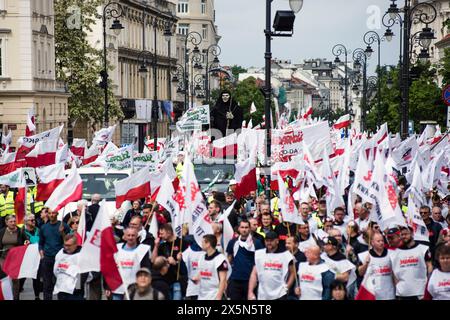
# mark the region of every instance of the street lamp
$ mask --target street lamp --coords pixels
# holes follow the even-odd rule
[[[195,31],[191,31],[186,35],[184,43],[184,81],[185,97],[184,101],[185,105],[184,108],[186,112],[188,105],[189,83],[189,79],[188,68],[189,56],[191,53],[195,56],[198,56],[200,53],[198,46],[202,43],[203,39],[199,33]],[[188,47],[188,43],[194,45],[194,49],[190,53]],[[191,90],[191,94],[193,94],[193,90]],[[194,60],[194,57],[191,59]],[[193,96],[192,99],[193,102]]]
[[[289,0],[291,11],[277,11],[274,21],[273,30],[271,25],[272,13],[272,9],[271,7],[273,0],[266,0],[266,11],[265,28],[264,32],[265,36],[265,52],[264,56],[265,60],[265,85],[263,91],[265,102],[266,140],[266,149],[267,161],[266,166],[270,166],[271,150],[271,103],[272,97],[271,74],[271,65],[272,59],[271,42],[273,37],[291,37],[293,34],[293,26],[295,19],[295,14],[299,12],[303,6],[303,0]],[[266,181],[266,197],[270,202],[270,174],[268,174]]]
[[[119,18],[123,15],[123,9],[119,2],[111,1],[105,5],[103,9],[102,21],[103,31],[103,69],[100,73],[102,80],[99,86],[104,89],[104,127],[108,127],[109,123],[109,112],[108,89],[108,79],[109,77],[107,67],[107,55],[106,36],[107,38],[106,29],[106,21],[112,18],[114,19],[112,24],[110,28],[114,33],[117,37],[124,28],[120,22]]]
[[[203,50],[205,57],[206,72],[205,73],[206,77],[205,78],[205,83],[206,99],[207,103],[209,103],[210,97],[210,75],[211,70],[219,67],[220,61],[218,57],[221,53],[221,47],[216,44],[211,44],[208,48]],[[210,54],[214,57],[212,62],[209,65],[209,58]]]
[[[363,39],[367,47],[365,51],[367,58],[370,58],[373,51],[371,45],[376,42],[377,44],[377,77],[378,81],[377,86],[377,106],[378,110],[377,115],[377,126],[381,125],[381,43],[382,39],[378,33],[374,31],[367,31],[363,37]]]
[[[400,60],[400,88],[401,100],[400,104],[401,114],[401,123],[400,130],[402,139],[408,138],[409,108],[409,89],[411,77],[410,65],[413,54],[412,49],[413,47],[414,37],[411,37],[411,29],[413,24],[416,25],[420,23],[426,25],[419,34],[419,43],[422,48],[418,56],[419,61],[426,61],[429,57],[428,48],[434,38],[434,34],[429,25],[433,23],[437,17],[437,11],[433,4],[425,2],[418,3],[413,6],[411,0],[405,0],[405,5],[401,10],[397,7],[396,0],[391,0],[392,3],[383,18],[383,25],[389,29],[396,23],[400,24],[401,35],[400,42],[401,49]],[[385,17],[389,17],[389,21],[385,21]]]
[[[362,95],[361,114],[362,114],[361,119],[361,131],[365,130],[366,121],[365,120],[366,116],[365,112],[367,107],[367,68],[368,62],[367,64],[368,57],[365,50],[358,48],[353,51],[353,56],[352,56],[354,61],[359,63],[362,67],[362,89],[363,97]]]
[[[335,64],[339,64],[341,63],[340,56],[344,55],[345,60],[344,61],[344,86],[343,91],[345,91],[344,93],[345,105],[345,113],[347,114],[349,110],[348,99],[348,56],[349,52],[345,46],[341,44],[337,44],[332,48],[332,52],[335,57],[335,61],[334,59]],[[345,136],[348,137],[348,129],[346,126],[345,131]]]

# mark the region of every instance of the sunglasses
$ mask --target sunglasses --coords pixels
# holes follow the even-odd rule
[[[71,225],[75,225],[73,224],[77,225],[80,223],[78,222],[72,222]]]

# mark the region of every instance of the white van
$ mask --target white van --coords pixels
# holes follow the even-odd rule
[[[119,209],[116,209],[116,197],[115,193],[114,182],[124,179],[131,175],[131,170],[108,170],[107,175],[102,167],[82,167],[77,169],[81,177],[83,185],[83,199],[88,200],[89,205],[93,194],[100,194],[102,199],[106,200],[107,209],[111,219],[114,215],[121,221],[126,212],[131,209],[131,205],[130,201],[125,201]],[[76,210],[76,202],[72,202],[65,206],[65,214]],[[67,175],[70,170],[69,168],[66,172]]]

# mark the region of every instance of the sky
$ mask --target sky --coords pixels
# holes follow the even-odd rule
[[[362,38],[367,31],[373,30],[382,36],[386,29],[381,22],[383,16],[391,2],[387,0],[304,0],[303,8],[296,16],[293,38],[273,38],[272,45],[273,58],[290,60],[294,63],[301,63],[304,59],[317,58],[326,58],[333,61],[332,47],[339,43],[345,45],[347,49],[352,51],[357,48],[367,48]],[[219,43],[222,49],[220,59],[222,65],[240,65],[244,67],[264,67],[265,36],[263,32],[265,25],[265,0],[215,0],[216,22],[219,33],[222,37]],[[397,64],[400,46],[398,25],[393,28],[395,36],[391,42],[383,41],[381,45],[381,64]],[[289,10],[289,0],[272,0],[272,24],[276,10]],[[369,61],[369,74],[373,74],[377,65],[376,44],[371,45],[375,52]]]

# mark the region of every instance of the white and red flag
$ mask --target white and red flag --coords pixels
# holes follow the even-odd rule
[[[16,152],[9,153],[6,149],[0,161],[0,176],[8,174],[15,171],[17,167],[15,160],[16,156]]]
[[[237,183],[236,187],[235,196],[236,200],[246,196],[252,191],[254,191],[257,189],[256,168],[256,162],[253,156],[250,156],[248,159],[235,165],[236,169],[235,174],[235,179]]]
[[[100,155],[100,150],[97,143],[93,143],[90,148],[86,149],[85,150],[83,160],[82,159],[82,164],[85,165],[95,162]]]
[[[151,192],[150,185],[150,180],[149,167],[144,167],[144,168],[131,175],[127,178],[114,182],[115,187],[116,197],[116,208],[120,208],[123,202],[127,200],[131,201],[149,196]]]
[[[61,132],[63,128],[63,125],[52,129],[32,136],[26,137],[20,137],[18,140],[19,148],[16,155],[16,161],[20,161],[25,160],[25,156],[35,147],[37,143],[41,141],[45,142],[53,140],[58,140]]]
[[[176,173],[173,166],[172,161],[171,159],[167,159],[161,166],[159,169],[155,171],[150,173],[150,178],[151,200],[155,200],[158,195],[161,186],[166,175],[167,175],[174,185],[176,180],[177,181],[178,181]]]
[[[298,210],[295,204],[294,199],[287,187],[283,179],[280,174],[277,176],[280,199],[280,206],[283,222],[286,222],[298,224],[304,224],[303,220],[299,214]]]
[[[34,135],[36,130],[35,121],[34,107],[33,107],[28,111],[27,116],[27,122],[25,134],[26,137],[29,137]]]
[[[75,138],[70,148],[70,150],[73,154],[75,156],[80,157],[84,157],[87,144],[86,140],[84,139],[79,139]]]
[[[6,150],[6,147],[10,145],[12,141],[12,131],[10,130],[8,130],[8,134],[6,135],[3,134],[1,140],[1,148],[4,150]]]
[[[375,289],[374,278],[372,274],[371,268],[368,269],[370,270],[367,270],[360,287],[355,298],[355,300],[372,300],[372,301],[376,300]]]
[[[40,262],[40,255],[39,250],[37,242],[36,244],[32,244],[14,247],[10,249],[3,264],[2,268],[5,273],[12,279],[32,278],[36,280]]]
[[[181,194],[180,190],[175,190],[171,179],[165,174],[161,183],[159,191],[156,198],[157,203],[158,203],[168,211],[171,217],[172,225],[174,231],[177,236],[181,236],[182,232],[182,225],[183,223],[181,214],[181,210],[184,209],[184,201],[185,197]]]
[[[107,128],[103,128],[98,131],[94,133],[93,144],[98,143],[106,143],[111,142],[115,131],[116,125],[114,125]]]
[[[87,237],[79,254],[79,261],[78,261],[81,273],[89,272],[93,271],[97,272],[101,272],[107,284],[112,292],[121,286],[123,282],[119,272],[117,264],[114,257],[118,249],[114,238],[114,234],[106,207],[105,200],[100,203],[100,208],[88,237]]]
[[[82,199],[83,188],[82,184],[82,180],[77,170],[76,164],[73,161],[71,170],[69,174],[62,183],[61,183],[56,187],[47,201],[45,205],[53,211],[58,211],[69,203],[71,202],[75,202]]]
[[[36,168],[55,164],[56,160],[57,146],[57,140],[49,140],[47,141],[39,141],[36,145],[33,150],[28,153],[25,157],[26,162],[28,167]]]
[[[349,127],[351,123],[351,119],[349,114],[344,114],[346,115],[341,116],[336,122],[333,126],[334,129],[338,130],[344,128]]]
[[[6,277],[0,279],[0,301],[13,300],[13,294],[12,290],[11,279],[10,278],[6,276]]]
[[[35,201],[44,201],[48,200],[55,189],[64,181],[65,177],[65,171],[64,173],[65,163],[59,163],[57,164],[48,166],[40,168],[36,168],[36,173],[39,179],[37,186],[37,192]]]
[[[213,141],[213,152],[212,150],[213,157],[219,158],[228,157],[232,157],[237,156],[238,152],[237,137],[237,135],[238,134],[234,133],[227,136],[217,140]]]
[[[304,115],[303,114],[303,119],[307,119],[310,118],[313,113],[313,109],[311,105],[306,111]]]

